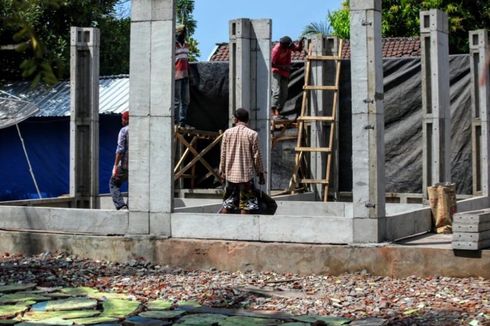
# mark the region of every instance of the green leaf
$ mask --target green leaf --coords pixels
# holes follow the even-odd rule
[[[147,318],[156,319],[174,319],[186,313],[183,311],[178,311],[172,310],[174,311],[148,311],[140,313],[139,316]]]
[[[0,292],[3,293],[8,293],[13,292],[30,290],[35,288],[37,284],[35,283],[28,283],[24,284],[10,284],[2,286],[0,286]],[[30,60],[26,60],[24,61],[28,61]]]
[[[103,312],[101,316],[120,318],[126,317],[130,315],[135,313],[139,307],[140,302],[120,299],[109,299],[103,303]]]
[[[241,316],[233,316],[225,319],[219,322],[219,326],[261,326],[276,325],[281,322],[274,320],[262,318],[247,317]]]
[[[54,300],[42,302],[35,304],[32,308],[33,311],[59,311],[71,310],[90,309],[94,309],[97,305],[97,301],[93,299],[83,298],[72,298],[68,299]]]
[[[223,315],[217,314],[191,314],[193,315],[188,315],[181,318],[179,320],[176,324],[182,326],[182,325],[189,326],[213,326],[219,323],[228,317]]]
[[[12,294],[7,294],[1,297],[0,298],[0,303],[3,304],[14,303],[30,301],[36,301],[36,302],[40,301],[49,300],[50,298],[37,294],[21,293],[14,293]]]
[[[169,310],[173,305],[173,301],[167,300],[155,300],[147,302],[146,306],[148,310]]]
[[[41,312],[37,311],[29,312],[25,314],[21,317],[21,320],[26,321],[35,321],[55,318],[68,319],[83,318],[96,316],[100,314],[100,311],[94,310],[74,310],[72,311],[43,311]]]
[[[323,322],[327,324],[325,325],[332,326],[345,325],[350,323],[351,321],[352,320],[346,318],[340,317],[317,316],[312,315],[305,315],[303,316],[293,317],[294,320],[304,322],[310,323],[319,322]]]
[[[16,316],[16,315],[25,311],[30,307],[26,305],[1,305],[0,308],[0,318],[10,318]]]

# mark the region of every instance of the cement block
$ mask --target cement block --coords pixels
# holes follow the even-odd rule
[[[150,73],[151,69],[151,41],[148,35],[151,35],[151,24],[146,22],[141,22],[137,23],[133,22],[131,25],[130,72],[130,78],[129,103],[131,115],[147,116],[150,111],[151,85]]]
[[[141,211],[150,211],[150,146],[151,142],[150,133],[150,117],[130,117],[129,133],[130,137],[129,144],[129,184],[128,189],[130,205],[132,210]]]
[[[150,212],[149,217],[149,232],[151,235],[166,236],[171,236],[171,213]]]
[[[172,238],[179,238],[215,239],[240,240],[259,240],[259,219],[258,215],[222,214],[201,214],[179,213],[173,213],[171,217]]]
[[[173,207],[174,187],[174,176],[173,172],[174,160],[174,154],[172,150],[174,140],[173,125],[173,121],[171,117],[151,117],[150,121],[149,168],[149,202],[151,212],[170,213]]]
[[[353,243],[375,243],[380,242],[384,240],[386,235],[386,218],[358,218],[354,217],[353,222]]]
[[[387,217],[386,222],[387,235],[386,233],[387,240],[393,241],[399,239],[424,232],[427,232],[431,230],[432,221],[431,218],[431,212],[429,208],[425,208],[413,212],[409,212]]]
[[[9,229],[16,229],[46,231],[56,231],[78,233],[109,234],[124,234],[126,231],[125,227],[128,222],[128,211],[81,209],[50,208],[38,207],[24,207],[6,206],[1,208],[3,218],[0,221],[0,228]]]
[[[229,32],[230,38],[237,39],[250,39],[252,34],[251,29],[251,24],[250,19],[244,18],[239,18],[241,19],[230,20],[229,23]]]
[[[174,57],[175,47],[171,46],[174,42],[174,37],[172,31],[173,21],[158,21],[151,23],[151,51],[150,66],[151,70],[148,72],[150,77],[151,86],[150,103],[150,114],[153,116],[159,116],[172,117],[174,105],[174,80],[175,70]]]
[[[454,233],[460,232],[469,233],[475,233],[490,230],[490,222],[485,223],[464,224],[456,223],[458,224],[453,223],[452,228]]]
[[[136,211],[131,208],[131,210],[129,213],[129,221],[127,229],[127,234],[133,235],[144,234],[150,234],[150,218],[149,220],[150,213],[147,211]]]
[[[382,5],[382,1],[380,0],[351,0],[350,3],[350,7],[351,11],[373,10],[380,11],[381,11]]]
[[[479,210],[484,209],[490,206],[488,197],[476,197],[472,198],[463,200],[457,202],[457,211],[459,212],[463,212],[475,210]]]
[[[131,17],[132,21],[168,20],[172,21],[175,17],[174,0],[133,0],[131,7]]]
[[[420,14],[420,29],[421,33],[428,33],[433,31],[437,31],[442,32],[448,34],[448,17],[446,13],[441,10],[437,9],[431,9],[428,11],[420,11],[419,16]]]
[[[484,48],[488,43],[489,38],[488,35],[488,30],[484,29],[481,29],[477,30],[469,31],[469,46],[470,50],[479,50],[483,47]]]
[[[270,19],[253,19],[249,22],[251,22],[251,33],[252,37],[256,39],[260,39],[271,40],[272,30],[272,20]]]
[[[262,215],[259,217],[260,227],[260,241],[280,241],[307,243],[351,243],[353,240],[351,231],[353,226],[352,219],[341,217],[332,217],[324,216],[320,217],[302,216],[274,215],[275,216]]]
[[[470,242],[479,241],[490,240],[490,230],[485,230],[487,231],[479,232],[468,233],[464,232],[457,232],[453,233],[453,241]]]
[[[490,247],[490,240],[484,240],[482,241],[453,241],[452,244],[452,248],[456,250],[477,250],[484,249]]]
[[[453,218],[453,223],[458,224],[466,224],[485,223],[489,223],[490,221],[490,210],[481,210],[477,211],[473,211],[460,213],[456,213]]]

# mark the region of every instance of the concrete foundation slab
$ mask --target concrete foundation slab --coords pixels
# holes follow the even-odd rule
[[[231,271],[274,271],[279,273],[322,274],[338,275],[343,273],[365,271],[372,274],[395,277],[440,275],[455,277],[477,277],[490,278],[490,249],[475,252],[455,251],[451,249],[451,235],[432,235],[419,238],[415,241],[407,241],[402,244],[387,244],[356,246],[340,245],[320,245],[200,240],[176,239],[167,239],[149,236],[93,236],[4,231],[0,231],[0,251],[15,254],[19,253],[30,255],[46,252],[64,251],[84,258],[124,262],[141,257],[153,263],[161,265],[169,265],[189,270],[214,268]]]

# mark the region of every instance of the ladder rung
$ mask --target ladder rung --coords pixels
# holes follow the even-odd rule
[[[331,148],[327,147],[295,147],[295,151],[298,152],[318,152],[331,153]]]
[[[334,118],[330,116],[301,116],[297,118],[297,120],[302,121],[318,121],[329,122],[333,122],[334,120]]]
[[[307,184],[327,184],[328,186],[329,182],[326,180],[324,179],[302,179],[301,178],[300,183]]]
[[[338,87],[336,86],[331,86],[313,85],[305,85],[304,87],[303,85],[303,90],[324,90],[337,91],[338,89]]]
[[[333,61],[337,60],[341,60],[341,57],[337,56],[331,56],[313,55],[310,55],[306,56],[306,59],[313,60],[323,60],[327,61],[331,60]]]

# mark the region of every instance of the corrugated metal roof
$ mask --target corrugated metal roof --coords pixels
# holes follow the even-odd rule
[[[38,117],[49,117],[70,116],[70,80],[59,82],[51,88],[38,87],[32,90],[30,82],[16,82],[5,85],[3,89],[7,92],[20,98],[23,100],[31,102],[39,107],[40,111],[35,115]],[[129,75],[118,75],[114,76],[101,77],[99,80],[99,114],[114,114],[123,112],[129,105]]]

